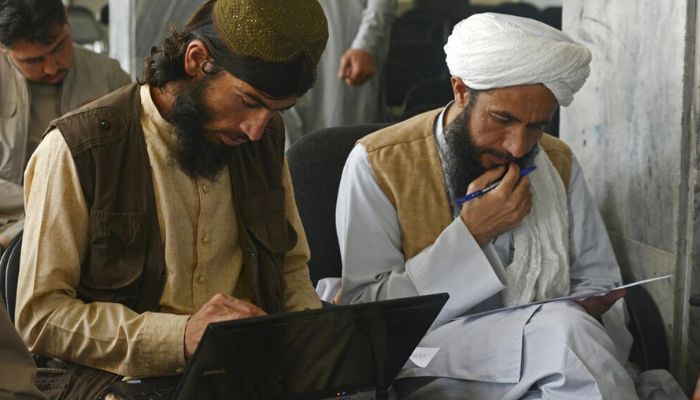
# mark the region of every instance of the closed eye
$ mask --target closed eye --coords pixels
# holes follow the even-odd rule
[[[246,108],[253,109],[260,107],[260,105],[259,103],[255,103],[247,102],[243,97],[239,97],[241,102]]]

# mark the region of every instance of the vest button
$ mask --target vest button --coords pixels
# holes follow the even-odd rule
[[[100,120],[98,124],[100,130],[105,131],[109,129],[110,129],[110,125],[109,121],[105,120]]]

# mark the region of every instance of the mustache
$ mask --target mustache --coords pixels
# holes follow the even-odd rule
[[[482,154],[488,154],[493,155],[499,158],[503,159],[507,161],[506,164],[510,163],[511,162],[517,162],[521,159],[515,157],[510,153],[506,151],[500,151],[493,149],[489,148],[485,148],[480,150],[481,155]]]

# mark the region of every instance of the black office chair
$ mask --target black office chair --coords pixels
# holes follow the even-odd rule
[[[561,29],[562,25],[562,7],[548,7],[540,12],[539,20],[557,29]]]
[[[630,317],[629,329],[634,339],[629,360],[637,364],[642,371],[653,369],[669,369],[669,353],[663,320],[656,304],[646,289],[641,286],[635,286],[627,289],[627,294],[625,298],[628,312]]]
[[[320,279],[327,277],[341,277],[342,268],[335,224],[335,211],[338,189],[342,172],[347,156],[357,140],[370,133],[387,126],[387,124],[368,124],[366,125],[351,125],[324,129],[302,136],[287,152],[288,163],[293,184],[297,205],[306,234],[311,252],[311,259],[308,265],[314,286]]]
[[[0,294],[6,305],[10,319],[14,321],[14,315],[17,293],[17,286],[20,262],[20,256],[22,241],[22,232],[19,232],[12,240],[0,258]]]
[[[404,120],[425,111],[444,106],[454,98],[451,84],[449,78],[433,78],[423,80],[411,87],[405,97],[403,105],[403,113],[400,119]]]

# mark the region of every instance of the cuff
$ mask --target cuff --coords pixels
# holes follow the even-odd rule
[[[137,362],[134,376],[165,376],[183,373],[185,365],[184,342],[185,327],[190,315],[177,315],[162,313],[153,313],[149,312],[144,314],[145,322],[137,338],[139,348]]]

